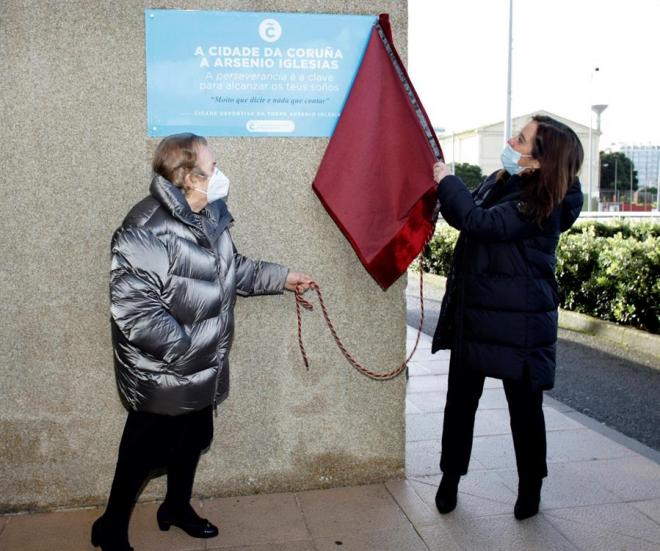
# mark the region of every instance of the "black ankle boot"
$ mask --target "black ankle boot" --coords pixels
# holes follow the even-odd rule
[[[539,509],[541,489],[542,485],[542,479],[536,478],[532,479],[520,479],[519,484],[518,497],[514,507],[514,515],[517,520],[523,520],[531,517],[537,514]]]
[[[165,502],[159,508],[157,512],[157,520],[160,530],[165,531],[169,530],[170,526],[176,526],[184,531],[193,538],[212,538],[217,536],[219,532],[217,527],[211,523],[206,519],[199,517],[190,504],[180,508],[173,508]]]
[[[457,494],[460,475],[451,475],[445,473],[443,476],[437,491],[435,499],[437,509],[442,514],[446,514],[454,510],[457,504]]]
[[[105,518],[102,516],[94,522],[91,532],[91,542],[94,547],[100,547],[102,551],[134,551],[132,547],[129,544],[127,536],[122,536],[115,533],[105,524]]]

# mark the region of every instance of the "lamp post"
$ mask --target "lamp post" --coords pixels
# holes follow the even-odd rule
[[[591,212],[593,170],[593,140],[592,135],[593,131],[591,122],[592,118],[590,112],[589,139],[589,160],[588,183],[588,203],[587,210]],[[591,111],[597,114],[597,130],[600,135],[601,127],[601,121],[600,117],[603,111],[607,108],[607,104],[597,104],[591,106]]]
[[[512,71],[512,59],[513,25],[513,0],[509,0],[508,36],[507,53],[508,57],[507,70],[507,83],[506,106],[506,114],[504,124],[504,146],[511,137],[512,133],[511,105]]]
[[[634,145],[631,145],[631,152],[630,159],[631,157],[630,168],[630,208],[631,212],[633,210],[632,206],[633,202],[633,171],[634,161],[632,160],[634,157]]]
[[[658,155],[658,174],[656,188],[656,211],[660,213],[660,155]],[[660,145],[659,148],[660,150]]]
[[[615,210],[618,210],[618,201],[617,182],[617,178],[618,160],[615,156],[614,161],[614,178],[613,182],[614,186],[614,193],[612,199],[612,203],[616,204]],[[601,168],[610,168],[612,164],[608,163],[603,163]],[[599,168],[599,170],[602,175],[602,172]],[[602,186],[602,181],[601,184]]]
[[[615,164],[614,179],[614,183],[615,201],[618,204],[618,193],[617,189],[618,165],[618,160],[619,159],[615,158]],[[618,208],[618,206],[617,205],[617,210]]]

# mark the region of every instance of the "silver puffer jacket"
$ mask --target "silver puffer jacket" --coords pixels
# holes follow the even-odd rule
[[[277,294],[283,291],[287,269],[277,264],[251,260],[237,253],[228,230],[232,218],[222,200],[214,201],[197,215],[190,209],[181,191],[164,178],[156,174],[150,186],[151,195],[134,206],[112,238],[112,266],[110,286],[113,347],[118,388],[125,405],[132,410],[173,415],[199,410],[212,404],[216,405],[227,396],[229,388],[228,356],[232,341],[234,323],[233,310],[237,293],[243,296]]]

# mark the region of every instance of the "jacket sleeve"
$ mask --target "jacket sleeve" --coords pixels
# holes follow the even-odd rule
[[[234,260],[236,268],[237,294],[244,296],[251,296],[275,294],[280,294],[283,292],[286,279],[289,270],[284,266],[274,263],[251,259],[240,254],[234,248]]]
[[[112,241],[112,267],[110,285],[112,321],[128,341],[142,351],[168,363],[183,355],[190,347],[190,339],[179,322],[168,312],[162,299],[162,293],[169,266],[168,254],[165,245],[149,231],[142,228],[127,227],[119,229],[115,234]]]
[[[444,219],[453,227],[463,232],[469,236],[484,242],[501,242],[526,238],[538,233],[539,228],[531,222],[526,220],[518,208],[517,202],[513,201],[507,202],[485,209],[476,205],[473,196],[458,177],[450,175],[442,179],[438,187],[438,196],[440,203],[440,210]]]
[[[582,193],[580,181],[576,179],[576,180],[569,188],[566,196],[561,206],[561,217],[560,228],[562,232],[568,230],[575,222],[579,216],[583,206],[584,199]]]

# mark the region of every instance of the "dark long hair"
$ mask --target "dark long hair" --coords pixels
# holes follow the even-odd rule
[[[539,161],[541,167],[525,178],[526,182],[522,195],[524,206],[524,211],[528,218],[540,225],[563,200],[566,195],[568,188],[575,180],[583,162],[584,152],[580,140],[573,130],[566,125],[550,117],[543,115],[536,115],[531,118],[538,124],[531,154],[533,158]]]

